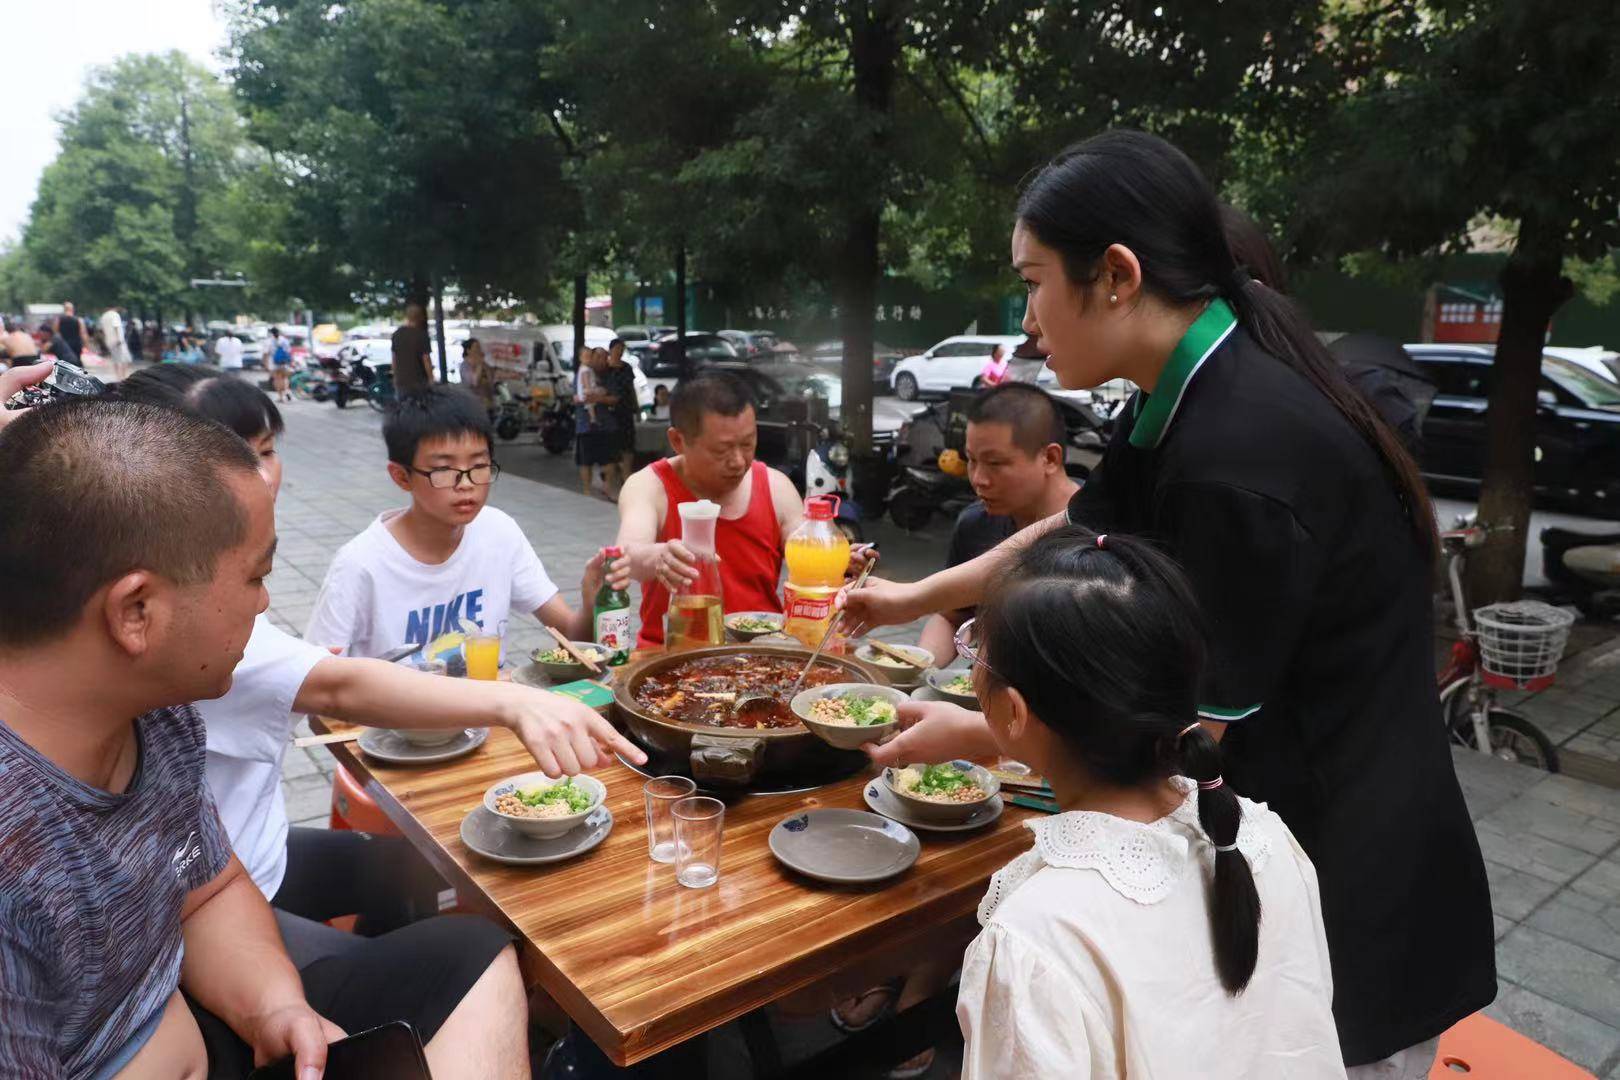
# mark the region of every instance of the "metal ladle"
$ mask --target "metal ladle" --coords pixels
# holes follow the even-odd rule
[[[810,671],[841,623],[847,609],[841,607],[834,615],[815,650],[785,697],[790,702],[800,689]],[[773,702],[779,699],[766,694],[754,693],[738,697],[733,704],[732,713],[733,717],[741,717],[745,709],[758,702]],[[875,550],[850,589],[851,593],[860,589],[878,562]]]

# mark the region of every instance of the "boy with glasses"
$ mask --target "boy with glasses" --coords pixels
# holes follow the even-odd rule
[[[337,553],[320,590],[304,639],[355,656],[379,656],[406,644],[424,645],[467,622],[505,636],[510,610],[527,611],[576,640],[590,637],[590,610],[575,611],[566,603],[517,523],[504,512],[486,505],[490,486],[500,473],[493,459],[493,430],[486,411],[472,395],[458,388],[436,386],[398,403],[383,425],[391,479],[412,497],[409,508],[385,512]],[[600,554],[586,565],[580,595],[592,598],[603,580]]]

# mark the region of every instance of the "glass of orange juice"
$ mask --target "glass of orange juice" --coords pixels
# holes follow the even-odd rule
[[[501,637],[497,634],[477,633],[468,635],[463,647],[468,677],[481,680],[494,680],[498,678],[501,647]]]

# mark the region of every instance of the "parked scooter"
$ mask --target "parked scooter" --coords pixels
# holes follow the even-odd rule
[[[310,390],[315,401],[333,400],[339,409],[345,409],[352,400],[365,397],[377,377],[366,363],[363,354],[349,346],[345,346],[333,357],[320,359],[320,375]]]
[[[1600,533],[1585,533],[1558,527],[1543,529],[1539,536],[1543,547],[1543,574],[1560,594],[1558,598],[1574,604],[1585,617],[1606,619],[1620,616],[1620,532]]]

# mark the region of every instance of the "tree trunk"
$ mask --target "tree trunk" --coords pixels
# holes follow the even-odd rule
[[[684,237],[677,241],[675,265],[675,286],[676,338],[678,349],[680,379],[691,373],[687,354],[685,337],[687,332],[686,291],[686,248]]]
[[[202,276],[197,247],[198,201],[196,187],[194,157],[190,140],[189,111],[189,99],[183,93],[180,100],[180,123],[182,174],[183,179],[175,214],[175,231],[185,255],[187,283],[184,307],[187,326],[195,324],[195,311],[193,302],[196,292],[190,281]]]
[[[840,328],[842,340],[842,399],[840,423],[852,442],[851,452],[858,461],[870,458],[872,439],[874,317],[880,269],[881,216],[884,196],[880,184],[861,185],[862,202],[852,208],[840,263]],[[851,15],[851,59],[854,97],[869,123],[869,145],[855,151],[855,158],[874,163],[886,162],[893,105],[893,90],[900,58],[899,19],[892,2],[873,0]]]
[[[1573,283],[1562,274],[1562,256],[1558,239],[1563,229],[1539,230],[1528,221],[1523,225],[1513,254],[1501,274],[1503,309],[1487,412],[1486,456],[1478,519],[1488,530],[1486,544],[1469,559],[1470,601],[1477,605],[1515,599],[1521,594],[1527,536],[1534,493],[1534,472],[1541,362],[1547,326],[1555,312],[1573,295]]]
[[[585,342],[586,308],[588,278],[582,273],[574,276],[571,318],[574,329],[572,363],[577,369]]]
[[[433,293],[434,315],[437,343],[439,374],[440,384],[449,383],[448,374],[447,355],[442,298],[442,282],[435,274],[433,282]]]

